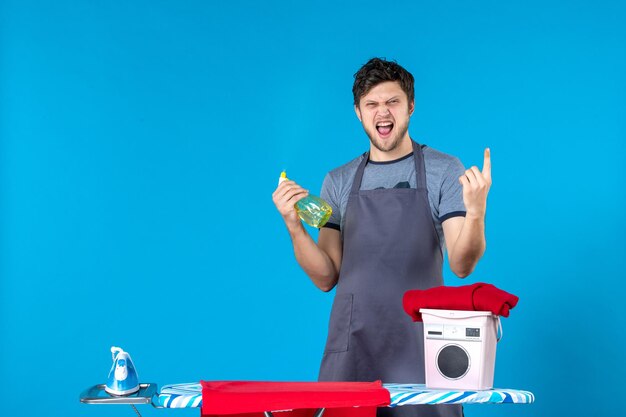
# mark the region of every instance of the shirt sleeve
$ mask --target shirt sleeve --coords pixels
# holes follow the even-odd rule
[[[339,193],[335,183],[329,173],[327,174],[323,182],[320,197],[330,205],[332,209],[332,213],[327,223],[322,227],[331,228],[336,230],[340,230],[341,218]]]
[[[463,200],[463,192],[461,183],[459,181],[459,177],[465,172],[465,168],[459,159],[455,157],[450,162],[447,169],[444,172],[442,180],[439,207],[439,219],[441,223],[450,218],[460,216],[465,216],[466,210]]]

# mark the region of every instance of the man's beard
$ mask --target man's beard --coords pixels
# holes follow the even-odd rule
[[[378,133],[375,128],[373,132],[366,128],[365,130],[373,146],[382,152],[388,152],[392,151],[397,148],[408,130],[408,122],[401,126],[399,124],[398,126],[394,125],[395,134],[393,139],[385,145],[384,142],[380,141],[377,135]]]

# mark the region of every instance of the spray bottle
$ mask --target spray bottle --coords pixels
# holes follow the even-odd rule
[[[320,228],[328,221],[332,213],[332,208],[328,203],[319,197],[312,195],[308,195],[308,196],[298,201],[295,205],[295,209],[299,217],[306,223],[313,227]],[[280,175],[279,184],[287,179],[285,170]]]

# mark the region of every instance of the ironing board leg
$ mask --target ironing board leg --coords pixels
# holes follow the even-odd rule
[[[325,409],[326,408],[320,408],[316,410],[313,416],[314,417],[322,417],[324,413]],[[265,417],[274,417],[273,413],[270,411],[265,411],[264,414]]]

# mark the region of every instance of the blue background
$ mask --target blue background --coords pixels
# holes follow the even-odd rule
[[[162,384],[216,379],[315,380],[322,351],[332,296],[316,289],[296,264],[284,225],[271,200],[280,169],[311,190],[319,190],[325,173],[364,152],[369,145],[351,105],[352,74],[374,55],[397,60],[416,77],[416,110],[409,129],[414,139],[459,157],[467,167],[482,164],[482,149],[491,146],[494,182],[489,198],[486,254],[476,271],[463,282],[453,276],[446,265],[446,283],[453,286],[485,280],[520,296],[520,303],[504,321],[504,338],[498,347],[495,386],[531,390],[538,398],[532,406],[467,405],[466,416],[598,416],[622,414],[624,361],[623,298],[625,260],[626,8],[623,2],[571,1],[471,1],[336,2],[3,1],[0,10],[0,390],[3,397],[2,416],[135,415],[129,406],[108,407],[79,404],[80,391],[107,378],[112,344],[130,351],[142,381]],[[167,411],[141,407],[143,415],[199,415],[197,410]]]

